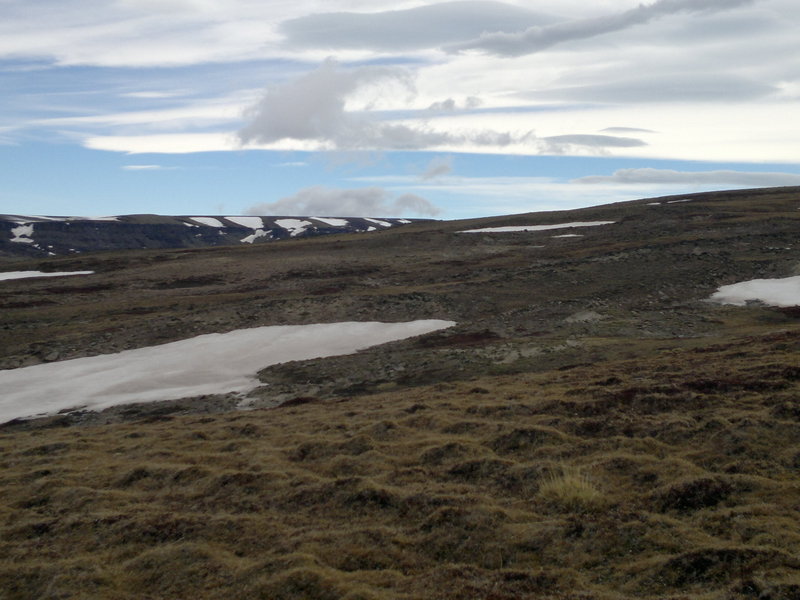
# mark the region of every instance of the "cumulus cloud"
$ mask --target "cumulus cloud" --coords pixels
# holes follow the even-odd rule
[[[561,43],[590,38],[644,24],[656,19],[673,14],[711,12],[727,10],[752,3],[756,0],[658,0],[648,5],[640,4],[635,8],[615,14],[595,18],[579,19],[546,25],[536,25],[520,32],[498,29],[491,33],[483,33],[472,41],[446,46],[449,51],[481,50],[491,54],[503,56],[518,56],[535,53]]]
[[[634,185],[645,184],[708,185],[754,187],[791,186],[800,185],[800,174],[773,172],[749,172],[726,170],[691,172],[650,168],[621,169],[608,176],[586,176],[573,180],[573,183],[586,184],[627,184]]]
[[[447,98],[446,100],[432,103],[428,108],[429,111],[436,112],[444,112],[453,111],[461,108],[454,98]],[[463,104],[463,108],[468,110],[477,108],[483,103],[479,98],[472,96],[465,98]]]
[[[455,110],[456,106],[455,100],[451,98],[446,99],[446,100],[433,103],[429,106],[428,110],[435,111],[450,111]]]
[[[321,143],[329,150],[414,150],[452,144],[472,144],[492,146],[505,146],[526,140],[528,136],[504,132],[484,131],[456,134],[434,130],[423,124],[411,125],[382,121],[368,111],[354,111],[346,109],[347,100],[355,93],[371,87],[388,88],[397,87],[413,94],[413,80],[408,70],[391,66],[366,66],[349,69],[342,68],[334,59],[328,59],[319,68],[292,81],[270,88],[256,105],[247,112],[249,123],[237,133],[243,144],[255,142],[268,144],[284,140],[308,141],[313,140]]]
[[[449,174],[453,171],[453,163],[454,161],[452,156],[443,156],[439,157],[436,157],[431,160],[426,169],[420,177],[423,180],[431,180]]]
[[[355,189],[340,189],[323,186],[313,186],[300,190],[295,194],[271,203],[261,203],[246,209],[246,215],[276,215],[309,216],[315,215],[337,217],[389,217],[409,214],[431,216],[438,214],[440,210],[423,197],[409,193],[396,196],[384,188],[374,187]]]
[[[434,47],[475,38],[485,31],[518,31],[555,22],[558,18],[496,1],[452,1],[400,10],[365,13],[345,12],[314,14],[284,21],[278,30],[286,37],[286,45],[293,47],[333,49],[370,49],[388,51],[400,51]]]

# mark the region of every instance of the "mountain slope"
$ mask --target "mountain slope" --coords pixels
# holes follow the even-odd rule
[[[248,244],[302,237],[342,233],[370,232],[410,223],[407,219],[379,219],[365,218],[216,216],[212,217],[194,216],[127,215],[110,217],[56,217],[0,215],[0,259],[25,258],[69,255],[91,251],[160,248],[195,248],[213,246]]]
[[[0,587],[10,599],[82,596],[97,598],[483,598],[488,599],[797,598],[800,588],[800,536],[796,534],[800,435],[800,315],[796,307],[728,306],[706,301],[719,286],[757,278],[784,278],[800,273],[800,188],[777,188],[645,200],[580,210],[453,222],[419,223],[366,235],[332,236],[247,247],[100,253],[14,264],[22,270],[95,271],[91,276],[0,281],[0,357],[5,368],[140,347],[206,333],[263,325],[365,320],[451,319],[454,328],[344,356],[276,365],[259,373],[265,385],[248,395],[249,411],[231,411],[242,399],[227,395],[127,406],[97,414],[82,412],[5,425],[0,432]],[[500,233],[461,233],[473,228],[601,223],[605,225]]]

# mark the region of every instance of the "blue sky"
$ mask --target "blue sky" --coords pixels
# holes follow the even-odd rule
[[[794,0],[629,0],[512,2],[488,1],[371,1],[123,0],[87,4],[85,0],[3,1],[0,5],[0,213],[33,215],[196,214],[366,215],[457,218],[571,208],[635,198],[708,190],[800,184],[800,67],[797,62],[800,8]]]

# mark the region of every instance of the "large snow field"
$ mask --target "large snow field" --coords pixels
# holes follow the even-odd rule
[[[246,393],[261,384],[255,376],[259,370],[277,363],[347,354],[376,345],[419,335],[454,326],[455,322],[440,320],[421,320],[403,323],[353,322],[291,326],[270,326],[237,330],[222,334],[207,334],[171,343],[115,353],[0,371],[0,423],[13,419],[53,414],[66,409],[83,408],[98,410],[121,404],[177,399],[207,394]]]
[[[606,225],[616,223],[613,221],[597,221],[593,222],[574,222],[558,224],[544,225],[520,226],[506,226],[475,229],[461,231],[460,233],[496,233],[519,232],[529,232],[542,231],[566,228],[587,227]]]
[[[38,271],[16,271],[12,272],[4,272],[0,273],[0,281],[27,278],[52,277],[93,274],[93,271],[54,272],[49,272],[49,273]]]
[[[709,299],[709,301],[740,306],[745,306],[748,301],[760,301],[767,305],[783,307],[800,305],[800,276],[777,279],[756,279],[737,283],[720,287]]]

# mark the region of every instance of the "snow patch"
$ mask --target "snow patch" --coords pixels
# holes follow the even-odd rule
[[[271,235],[271,231],[266,231],[262,229],[256,229],[254,233],[239,240],[243,243],[250,243],[250,244],[254,243],[257,239]]]
[[[394,226],[390,222],[382,220],[370,218],[365,218],[365,220],[376,224],[382,227],[390,227]]]
[[[93,271],[56,272],[26,271],[17,271],[13,272],[4,272],[0,273],[0,281],[27,278],[52,277],[93,274]]]
[[[26,224],[23,224],[11,229],[12,237],[10,241],[13,242],[31,244],[35,242],[32,238],[34,226],[31,222]]]
[[[307,227],[313,226],[313,224],[309,221],[294,219],[279,219],[275,221],[277,225],[289,231],[291,238],[301,234]]]
[[[800,276],[777,279],[756,279],[719,287],[717,291],[707,300],[714,302],[739,306],[744,306],[750,301],[759,301],[771,306],[788,307],[800,305]]]
[[[574,238],[585,237],[581,234],[564,234],[560,235],[550,236],[553,238]]]
[[[226,220],[230,221],[239,225],[253,229],[260,229],[264,227],[263,221],[261,217],[251,216],[234,216],[232,217],[225,217]]]
[[[349,225],[349,222],[345,219],[336,218],[314,217],[310,217],[313,219],[324,223],[331,226],[337,227],[341,227]]]
[[[190,220],[194,221],[203,225],[220,228],[225,227],[225,226],[222,222],[215,218],[209,217],[191,217]]]
[[[0,372],[0,424],[12,419],[40,416],[74,408],[101,410],[115,405],[176,399],[208,394],[245,393],[261,385],[256,375],[259,370],[276,363],[348,354],[372,346],[419,335],[454,326],[455,322],[439,320],[421,320],[403,323],[353,322],[291,326],[271,326],[237,330],[222,334],[208,334],[166,344],[111,354],[43,364]]]
[[[532,232],[566,228],[585,227],[599,226],[603,225],[614,224],[614,221],[597,221],[593,222],[576,222],[548,225],[518,226],[491,227],[485,228],[465,230],[458,233],[493,233],[516,232]]]

